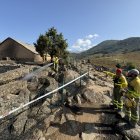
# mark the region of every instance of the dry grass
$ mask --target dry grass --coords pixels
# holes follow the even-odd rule
[[[129,53],[123,54],[107,55],[98,57],[93,55],[93,56],[90,57],[92,63],[96,64],[97,65],[101,65],[109,67],[113,67],[112,68],[114,67],[116,63],[121,63],[122,65],[126,65],[128,63],[133,63],[136,67],[140,69],[140,52],[133,52]]]

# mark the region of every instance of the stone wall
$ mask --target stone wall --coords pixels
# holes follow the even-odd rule
[[[36,140],[41,139],[39,138],[45,139],[45,137],[50,135],[51,133],[56,131],[56,129],[51,130],[50,126],[52,121],[61,120],[61,116],[62,112],[59,107],[60,99],[61,99],[58,93],[56,93],[49,96],[44,99],[42,99],[31,105],[23,110],[18,111],[3,120],[0,121],[0,139],[6,140],[15,139],[26,140],[24,139],[32,140]],[[29,82],[20,80],[13,81],[8,83],[1,86],[0,87],[0,115],[14,109],[18,107],[22,104],[24,104],[44,94],[57,88],[58,84],[56,80],[52,77],[48,76],[48,72],[45,71],[40,74],[38,74],[37,79],[37,80],[33,79]],[[68,77],[69,80],[72,80],[74,75],[72,71],[71,73]],[[74,83],[70,89],[76,89]],[[20,69],[16,69],[19,73]],[[76,72],[75,78],[78,74]],[[10,75],[6,73],[5,75]],[[47,128],[48,130],[46,134],[46,132]]]
[[[5,72],[6,73],[1,73],[0,76],[0,85],[2,85],[12,81],[20,79],[30,72],[31,70],[32,72],[33,67],[23,66],[25,67],[21,66],[12,66],[15,67],[19,67],[19,68]],[[5,69],[11,69],[12,65],[10,68],[9,66]]]

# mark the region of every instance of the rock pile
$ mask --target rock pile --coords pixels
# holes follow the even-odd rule
[[[90,72],[88,76],[71,84],[64,89],[64,99],[71,105],[78,105],[82,111],[83,115],[76,115],[73,110],[65,106],[61,105],[61,97],[59,91],[42,99],[41,99],[25,108],[18,111],[14,113],[2,120],[0,120],[0,139],[5,140],[57,140],[55,139],[61,140],[70,139],[77,140],[84,139],[82,140],[91,139],[122,139],[122,135],[116,135],[112,128],[111,123],[116,121],[115,114],[105,114],[111,112],[110,110],[102,109],[97,105],[109,105],[111,98],[113,85],[111,79],[106,77],[103,73],[96,71],[90,65]],[[0,87],[0,115],[16,108],[23,104],[27,103],[55,89],[59,86],[57,79],[57,75],[49,68],[43,71],[27,81],[23,80],[19,80],[19,77],[22,77],[32,71],[35,66],[23,66],[22,68],[18,68],[5,73],[2,75],[1,73],[1,79],[2,83]],[[77,66],[77,68],[68,70],[65,82],[66,83],[72,80],[80,75],[80,66]],[[89,68],[86,64],[83,69],[82,73],[86,72]]]

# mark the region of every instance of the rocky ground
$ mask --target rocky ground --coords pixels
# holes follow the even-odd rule
[[[112,80],[103,73],[96,71],[91,65],[79,64],[81,65],[76,64],[76,66],[71,65],[68,70],[65,82],[69,82],[83,73],[89,71],[89,75],[79,80],[65,88],[64,93],[65,101],[70,102],[64,106],[60,104],[60,96],[59,91],[42,99],[25,108],[18,111],[5,118],[0,120],[0,140],[96,140],[119,140],[124,139],[126,135],[133,139],[140,139],[137,137],[139,130],[124,131],[124,133],[121,133],[114,128],[114,123],[117,120],[115,112],[109,108],[109,103],[110,105],[113,86]],[[22,78],[40,66],[33,65],[29,65],[17,64],[13,62],[6,64],[2,61],[1,66],[5,65],[10,65],[10,68],[8,66],[6,70],[1,70],[0,79],[0,114],[4,114],[44,94],[57,88],[58,86],[57,77],[54,73],[51,68],[47,68],[47,69],[37,74],[37,76],[27,81]],[[77,114],[76,110],[76,105],[80,110]],[[15,69],[11,68],[14,64],[14,68]]]

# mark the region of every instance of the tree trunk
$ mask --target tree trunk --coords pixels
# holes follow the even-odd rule
[[[51,56],[51,64],[53,61],[53,55],[49,55]]]

